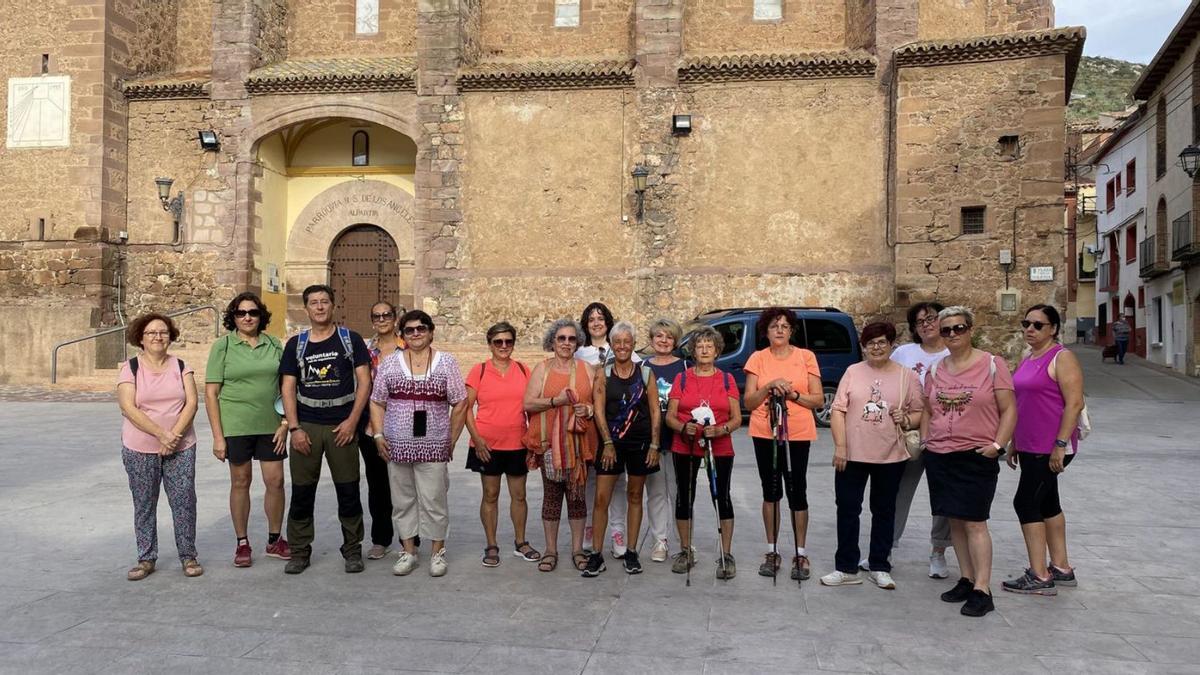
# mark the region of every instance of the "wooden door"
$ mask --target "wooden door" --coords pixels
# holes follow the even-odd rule
[[[336,295],[335,323],[347,326],[366,338],[373,335],[369,314],[372,306],[381,300],[399,304],[399,275],[398,248],[393,239],[381,228],[371,225],[355,225],[343,232],[334,243],[330,255],[331,260],[330,283]]]

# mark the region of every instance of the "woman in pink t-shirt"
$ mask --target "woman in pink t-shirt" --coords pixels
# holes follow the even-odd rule
[[[153,573],[158,555],[156,514],[160,487],[165,490],[172,513],[176,546],[185,576],[196,577],[203,573],[195,548],[196,526],[195,456],[196,442],[193,421],[198,405],[198,397],[192,369],[166,351],[180,333],[170,318],[161,314],[151,313],[136,318],[127,329],[126,338],[130,345],[143,349],[142,353],[121,365],[117,388],[118,401],[124,419],[122,429],[122,457],[134,503],[135,535],[138,551],[138,563],[126,573],[129,580],[141,580]]]
[[[859,577],[859,521],[867,482],[871,484],[870,507],[872,516],[868,576],[879,588],[894,589],[895,583],[890,574],[897,494],[909,457],[898,428],[911,429],[919,424],[923,411],[918,375],[890,358],[897,335],[895,326],[888,322],[875,322],[863,327],[859,340],[867,360],[850,366],[843,375],[831,407],[831,429],[834,439],[834,458],[838,545],[835,555],[835,571],[820,578],[823,585],[833,586],[862,583]]]
[[[1000,457],[1011,439],[1017,419],[1011,376],[1004,359],[972,347],[974,317],[970,309],[955,305],[939,312],[940,331],[950,354],[929,370],[924,382],[926,412],[921,425],[932,514],[950,518],[952,542],[962,575],[954,587],[940,596],[944,602],[964,602],[961,613],[968,616],[982,616],[995,609],[989,587],[992,562],[992,544],[987,522],[997,483]]]

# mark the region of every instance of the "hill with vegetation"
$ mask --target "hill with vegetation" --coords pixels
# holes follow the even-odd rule
[[[1129,93],[1145,65],[1109,58],[1084,56],[1081,60],[1076,77],[1067,114],[1067,122],[1095,121],[1097,114],[1123,110],[1133,103]]]

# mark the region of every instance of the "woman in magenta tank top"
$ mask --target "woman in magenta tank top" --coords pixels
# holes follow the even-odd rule
[[[1077,420],[1083,405],[1082,371],[1076,357],[1058,342],[1061,320],[1057,309],[1046,305],[1035,305],[1028,310],[1021,324],[1029,350],[1012,376],[1019,419],[1013,437],[1014,451],[1007,462],[1013,469],[1020,465],[1021,473],[1014,504],[1028,550],[1030,566],[1021,577],[1003,582],[1003,590],[1023,594],[1056,595],[1058,586],[1076,586],[1076,578],[1068,560],[1064,516],[1059,500],[1058,476],[1073,459],[1078,443]],[[1051,564],[1045,564],[1048,554]]]

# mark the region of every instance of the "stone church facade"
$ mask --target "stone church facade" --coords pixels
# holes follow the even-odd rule
[[[531,339],[544,323],[599,299],[638,323],[663,314],[682,319],[716,307],[774,304],[837,306],[859,319],[901,315],[910,302],[930,298],[976,307],[989,342],[1003,348],[1015,340],[1016,308],[1035,302],[1065,303],[1063,216],[1064,113],[1084,37],[1082,28],[1054,28],[1051,0],[109,0],[70,0],[32,5],[3,0],[0,64],[7,86],[0,164],[0,288],[17,314],[0,326],[0,381],[44,380],[49,347],[56,341],[121,323],[139,312],[223,303],[241,289],[258,290],[279,318],[273,330],[293,329],[305,320],[298,295],[307,284],[331,282],[344,297],[347,323],[362,328],[366,305],[378,297],[433,313],[444,340],[476,340],[494,320],[509,319]],[[177,220],[161,203],[155,179],[171,178],[168,198],[183,197]],[[81,372],[110,357],[83,349],[67,358]],[[212,131],[218,145],[201,146],[198,134]],[[633,173],[647,171],[641,195]]]

